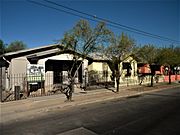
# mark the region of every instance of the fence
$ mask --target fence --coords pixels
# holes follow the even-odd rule
[[[61,94],[64,88],[67,87],[68,83],[69,83],[68,76],[65,72],[57,72],[49,71],[44,74],[31,75],[23,74],[19,74],[9,75],[4,78],[3,77],[4,82],[5,83],[1,85],[1,100],[5,102],[6,101],[18,100],[27,98],[28,97],[44,96],[46,95]],[[110,81],[110,73],[104,72],[96,72],[94,73],[90,72],[83,75],[77,75],[74,80],[75,84],[75,90],[78,89],[86,89],[88,90],[96,88],[112,87],[114,85],[113,81]]]
[[[67,74],[64,72],[57,72],[49,71],[44,74],[36,75],[19,74],[13,75],[9,75],[3,78],[1,76],[1,82],[3,82],[0,86],[1,97],[1,101],[8,101],[24,99],[28,97],[33,97],[40,96],[57,94],[61,94],[64,88],[67,87],[69,81],[68,78]],[[80,74],[79,76],[77,75],[75,79],[75,91],[78,89],[82,89],[89,90],[105,88],[110,88],[115,86],[115,82],[116,81],[112,80],[112,76],[111,72],[102,71],[100,72],[95,71],[91,71],[84,74],[85,75]],[[127,77],[121,78],[120,82],[120,86],[138,85],[143,80],[142,84],[149,83],[150,83],[150,76],[146,76],[142,78],[138,78],[138,76],[132,78],[131,77]],[[163,80],[162,76],[160,80]]]
[[[6,101],[13,100],[17,99],[15,100],[21,99],[26,97],[23,96],[25,91],[27,90],[26,87],[27,89],[26,83],[26,79],[25,74],[17,74],[15,75],[2,76],[1,80],[2,82],[0,89],[1,95],[1,101]]]
[[[92,71],[88,72],[88,78],[87,89],[101,88],[114,87],[115,83],[113,79],[112,81],[112,75],[111,77],[112,73],[111,72],[103,71]]]

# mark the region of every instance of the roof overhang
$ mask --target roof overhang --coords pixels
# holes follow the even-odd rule
[[[64,47],[63,45],[57,44],[52,44],[54,45],[49,45],[35,48],[22,50],[14,52],[6,53],[0,56],[0,59],[4,58],[3,57],[10,61],[11,59],[25,56],[29,56],[34,55],[34,56],[38,54],[37,53],[48,51],[55,49],[63,49]]]

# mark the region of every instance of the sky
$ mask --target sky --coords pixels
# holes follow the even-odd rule
[[[119,23],[123,25],[161,36],[180,41],[180,0],[50,0],[52,1],[78,10],[84,12]],[[83,18],[78,17],[62,12],[44,7],[31,3],[26,0],[0,0],[0,37],[7,45],[11,42],[16,40],[20,40],[27,44],[28,48],[31,48],[51,44],[56,43],[56,41],[62,39],[64,33],[72,28],[78,20]],[[123,32],[125,33],[135,40],[137,45],[152,44],[159,46],[167,46],[171,44],[177,45],[177,43],[156,39],[148,37],[120,29],[109,26],[106,27],[110,28],[115,34],[119,35]],[[98,23],[89,21],[92,26],[94,26]],[[46,4],[50,4],[42,0],[37,1]],[[61,10],[63,8],[55,6]]]

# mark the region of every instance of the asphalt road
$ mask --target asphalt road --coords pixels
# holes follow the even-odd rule
[[[59,134],[64,132],[82,127],[93,132],[97,134],[108,135],[180,135],[180,88],[173,88],[175,89],[170,89],[143,95],[142,96],[125,98],[107,101],[85,105],[70,107],[65,110],[60,110],[49,112],[44,115],[36,117],[36,113],[34,116],[30,117],[23,121],[14,121],[1,124],[1,135],[54,135]]]

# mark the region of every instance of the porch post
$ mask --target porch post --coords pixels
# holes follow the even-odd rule
[[[0,101],[3,102],[3,91],[5,90],[6,86],[6,67],[0,67]]]
[[[2,67],[0,67],[0,100],[2,103],[2,88],[3,90],[2,81]]]

